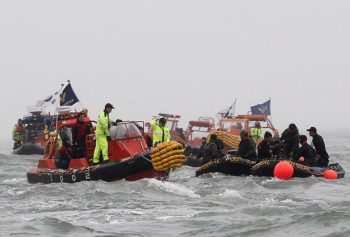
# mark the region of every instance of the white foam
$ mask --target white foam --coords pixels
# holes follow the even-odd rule
[[[242,197],[240,193],[236,190],[233,190],[227,189],[222,193],[220,195],[221,197],[228,198],[237,198],[242,199]]]
[[[166,192],[167,192],[182,196],[186,196],[192,198],[200,198],[200,196],[190,189],[187,188],[179,184],[177,184],[169,182],[165,182],[154,179],[149,179],[148,182],[150,184]]]
[[[26,181],[26,179],[24,178],[14,178],[10,179],[6,179],[2,182],[5,184],[11,184],[20,183],[24,181]]]

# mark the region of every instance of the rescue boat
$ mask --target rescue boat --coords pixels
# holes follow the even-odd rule
[[[337,163],[333,164],[331,164],[327,167],[312,167],[308,166],[288,160],[278,159],[272,159],[268,160],[263,160],[255,165],[251,168],[251,174],[257,176],[275,177],[274,176],[274,169],[277,164],[281,161],[286,161],[292,164],[294,170],[293,175],[293,177],[298,177],[303,178],[312,176],[321,177],[323,176],[326,171],[330,169],[334,170],[337,174],[337,178],[344,178],[345,174],[345,172],[343,168]]]
[[[44,153],[46,141],[45,142],[44,132],[45,126],[44,119],[50,119],[50,115],[42,115],[41,111],[30,111],[31,115],[23,118],[23,123],[25,126],[25,130],[24,139],[23,143],[19,144],[15,144],[13,149],[12,154],[23,155],[32,155],[34,154],[43,155]]]
[[[63,169],[58,167],[59,156],[58,141],[58,135],[52,134],[47,144],[43,159],[39,160],[36,168],[30,169],[27,173],[27,178],[29,183],[60,183],[58,182],[70,183],[99,180],[108,181],[114,181],[123,179],[131,181],[146,178],[150,178],[165,179],[172,168],[181,166],[184,158],[182,145],[176,142],[170,142],[159,144],[154,149],[150,150],[139,128],[143,122],[139,121],[128,121],[121,122],[111,128],[111,136],[112,140],[108,142],[109,154],[109,162],[96,165],[91,164],[90,161],[93,157],[95,145],[95,135],[92,129],[91,133],[86,135],[86,143],[85,148],[81,153],[81,147],[72,146],[73,153],[78,155],[71,159],[67,168]],[[58,121],[58,134],[62,137],[71,134],[72,128],[76,127],[78,122],[75,114],[70,113],[69,119]],[[95,122],[86,116],[84,122],[91,125]]]

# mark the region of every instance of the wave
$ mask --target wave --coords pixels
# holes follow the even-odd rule
[[[165,182],[154,179],[149,179],[148,182],[150,185],[158,189],[166,192],[171,193],[182,196],[186,196],[192,198],[200,198],[200,196],[190,189],[187,188],[179,184],[177,184],[169,182]]]

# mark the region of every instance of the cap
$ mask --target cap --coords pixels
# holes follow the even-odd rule
[[[105,109],[108,108],[115,109],[115,108],[112,104],[108,103],[105,105]]]
[[[315,127],[309,127],[311,128],[307,129],[307,131],[315,132],[316,134],[317,130]]]

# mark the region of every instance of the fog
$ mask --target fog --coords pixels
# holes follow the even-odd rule
[[[294,121],[303,132],[310,126],[315,126],[321,131],[349,127],[350,75],[350,1],[280,1],[205,1],[144,1],[0,1],[0,65],[1,141],[10,139],[12,128],[18,118],[27,113],[25,107],[60,89],[60,84],[69,79],[82,104],[89,109],[90,116],[95,120],[105,103],[110,102],[116,107],[110,117],[128,120],[148,120],[158,112],[175,113],[182,115],[181,126],[186,127],[187,121],[203,116],[215,117],[216,113],[229,106],[237,98],[236,114],[248,112],[251,106],[272,99],[272,121],[281,130]]]

